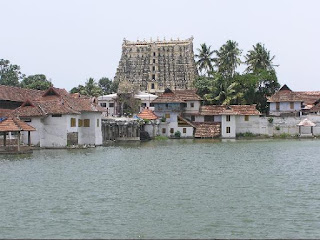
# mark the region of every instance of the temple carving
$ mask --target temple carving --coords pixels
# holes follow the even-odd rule
[[[193,37],[185,40],[166,40],[160,41],[159,39],[154,41],[140,41],[132,42],[124,39],[122,46],[122,53],[118,68],[116,73],[115,80],[129,82],[139,87],[141,91],[146,91],[150,93],[161,93],[167,88],[174,90],[192,89],[197,72],[195,64],[193,48]]]

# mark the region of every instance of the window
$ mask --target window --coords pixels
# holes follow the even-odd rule
[[[97,120],[97,127],[101,126],[100,125],[100,122],[98,118]]]
[[[70,126],[72,127],[76,127],[76,118],[71,118],[70,121]]]
[[[170,114],[168,113],[166,113],[165,116],[165,118],[168,118],[166,119],[170,118]]]
[[[114,107],[114,103],[109,103],[109,107]]]
[[[90,127],[90,119],[84,119],[84,123],[83,126],[86,127]]]
[[[152,71],[155,71],[155,66],[153,66],[152,69]]]
[[[174,132],[174,128],[170,128],[170,133],[173,134]]]
[[[166,128],[162,128],[162,133],[165,134],[166,132]]]
[[[212,115],[205,115],[204,118],[204,122],[214,122],[214,116]]]
[[[279,111],[280,109],[280,102],[276,102],[276,110]]]
[[[155,63],[155,59],[153,59],[153,63]]]
[[[150,107],[154,107],[154,103],[150,103]]]
[[[167,107],[165,108],[168,108],[168,104],[164,105]]]
[[[151,85],[151,89],[155,89],[155,84],[153,82]]]
[[[226,133],[230,133],[230,127],[226,127]]]
[[[62,117],[62,114],[52,114],[52,117]]]
[[[141,103],[141,107],[145,108],[146,107],[146,103]]]
[[[83,120],[82,119],[78,119],[78,127],[83,127]]]
[[[101,108],[102,107],[106,107],[106,103],[100,103]]]
[[[186,133],[186,128],[183,128],[183,133]]]
[[[249,121],[249,115],[245,115],[244,118],[245,121]]]
[[[191,109],[192,108],[194,107],[194,103],[192,101],[190,104]]]
[[[153,56],[156,56],[156,54],[157,53],[153,52]]]
[[[23,119],[20,120],[23,120],[25,122],[32,122],[31,118],[27,118]]]
[[[226,117],[226,121],[228,121],[229,123],[230,119],[230,115],[227,115]]]
[[[294,102],[290,102],[290,109],[294,109]]]
[[[152,74],[152,80],[155,80],[155,74]]]
[[[191,117],[191,121],[195,121],[195,116],[193,114]]]

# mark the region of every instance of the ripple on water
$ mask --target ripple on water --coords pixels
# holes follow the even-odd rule
[[[0,238],[190,238],[314,238],[320,235],[319,225],[320,205],[320,180],[319,141],[283,141],[279,140],[247,141],[185,140],[171,140],[129,144],[122,144],[83,150],[41,150],[27,156],[1,156],[0,163]]]

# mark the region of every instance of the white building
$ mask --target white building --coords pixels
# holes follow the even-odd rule
[[[13,114],[23,120],[36,129],[37,130],[31,133],[31,144],[47,148],[59,148],[71,145],[81,145],[85,144],[92,145],[102,145],[101,116],[102,110],[97,104],[97,99],[86,97],[75,94],[70,94],[65,90],[51,87],[41,95],[42,96],[32,100],[27,100],[18,108],[13,111]],[[22,139],[25,143],[27,140],[27,136],[22,135]]]
[[[317,103],[320,98],[320,91],[292,91],[287,85],[283,85],[275,94],[268,98],[269,108],[269,115],[276,116],[286,115],[299,116],[303,114],[308,114],[309,110]]]
[[[112,94],[100,96],[98,97],[98,101],[99,105],[103,108],[103,116],[104,118],[118,116],[120,115],[118,97],[118,93],[114,93]],[[140,107],[140,112],[145,108],[149,109],[154,110],[154,106],[150,103],[158,97],[159,96],[143,92],[138,92],[140,93],[134,95],[134,99],[139,99],[141,104]]]

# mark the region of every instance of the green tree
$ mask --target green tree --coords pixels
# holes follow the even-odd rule
[[[112,92],[112,82],[109,78],[105,77],[101,78],[98,82],[98,86],[102,89],[102,93],[105,95],[107,94],[111,94]]]
[[[198,69],[200,73],[204,73],[201,75],[208,75],[209,73],[209,72],[213,71],[213,64],[212,64],[214,59],[212,56],[214,52],[215,51],[211,51],[211,46],[208,46],[204,43],[200,45],[200,48],[197,48],[198,54],[194,54],[197,59],[196,64]]]
[[[253,45],[253,50],[249,50],[245,57],[245,62],[247,65],[247,67],[245,71],[248,73],[252,72],[253,73],[258,72],[262,70],[270,71],[274,71],[274,67],[279,66],[273,64],[273,59],[274,61],[275,56],[271,56],[270,51],[268,51],[265,47],[265,46],[260,43],[255,44],[257,45]]]
[[[21,81],[20,86],[24,88],[27,88],[41,90],[45,90],[52,86],[52,83],[48,80],[47,79],[45,75],[41,74],[37,74],[35,75],[31,75],[27,77],[26,77]]]
[[[83,95],[98,97],[98,96],[102,95],[103,91],[102,90],[98,85],[98,83],[92,78],[88,78],[84,86],[82,85],[78,85],[78,87],[75,87],[70,90],[70,93],[79,93]]]
[[[25,76],[21,73],[20,69],[20,66],[11,64],[9,60],[0,59],[0,85],[19,86],[19,81]]]
[[[241,91],[237,91],[238,87],[239,89],[239,84],[236,82],[229,83],[222,74],[218,73],[217,72],[214,76],[214,81],[209,94],[204,95],[205,100],[206,100],[211,103],[218,104],[230,105],[231,104],[242,104],[243,102],[242,97],[243,99],[243,94]]]
[[[78,85],[78,87],[75,87],[70,90],[70,93],[80,93],[82,95],[86,95],[86,91],[84,86],[82,85]]]
[[[217,56],[214,60],[218,72],[222,74],[228,81],[232,81],[233,76],[234,77],[237,68],[241,63],[240,57],[242,52],[238,47],[238,43],[236,41],[228,40],[225,44],[220,47],[220,49],[215,51],[215,52]]]
[[[199,77],[195,79],[194,83],[194,87],[197,89],[197,93],[200,97],[204,97],[205,94],[209,94],[211,92],[213,83],[213,79],[210,75],[210,77],[203,76],[199,76]]]
[[[101,89],[93,78],[89,78],[86,82],[84,87],[85,89],[85,95],[97,97],[101,95],[102,95],[102,89]]]

